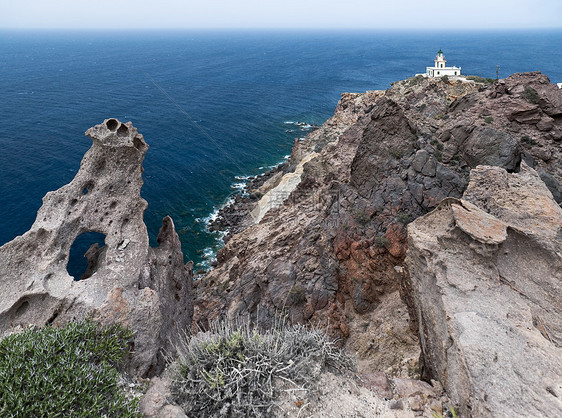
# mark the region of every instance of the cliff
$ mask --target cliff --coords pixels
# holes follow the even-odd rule
[[[312,322],[327,326],[332,336],[340,338],[372,365],[383,369],[395,367],[399,358],[413,366],[417,357],[417,336],[411,331],[407,310],[400,296],[400,270],[407,246],[406,223],[434,209],[446,197],[461,197],[468,184],[470,169],[482,164],[495,165],[511,172],[518,170],[522,160],[535,169],[559,203],[562,177],[560,142],[562,138],[562,106],[560,90],[539,72],[514,75],[491,85],[479,82],[415,78],[395,83],[390,90],[343,95],[332,118],[303,141],[295,144],[289,164],[295,170],[303,162],[299,183],[291,190],[270,185],[268,193],[276,203],[255,222],[233,237],[218,254],[219,265],[196,285],[195,324],[204,328],[209,320],[222,315],[233,317],[246,314],[264,325],[278,312],[285,309],[296,322]]]
[[[514,75],[490,84],[482,79],[425,79],[421,76],[398,82],[388,90],[343,94],[333,116],[321,128],[295,143],[289,162],[255,182],[248,199],[237,198],[236,205],[223,212],[231,233],[217,256],[217,267],[193,283],[192,263],[184,265],[179,240],[170,217],[164,218],[156,248],[150,248],[142,216],[147,203],[140,197],[143,159],[148,147],[132,124],[109,119],[85,132],[94,141],[72,183],[46,195],[31,230],[0,248],[0,281],[5,289],[0,304],[0,333],[27,326],[63,323],[88,316],[105,323],[122,322],[136,331],[130,371],[143,376],[158,375],[164,368],[163,351],[172,353],[184,330],[205,331],[215,319],[248,320],[259,327],[270,328],[279,317],[320,327],[359,359],[360,383],[378,394],[369,405],[378,404],[381,399],[404,396],[405,405],[398,399],[384,401],[381,411],[399,410],[408,416],[443,412],[442,387],[464,416],[561,415],[560,285],[562,226],[562,92],[539,72]],[[105,246],[94,245],[87,251],[88,268],[81,280],[73,280],[66,268],[71,246],[80,234],[94,231],[105,235]],[[151,386],[154,415],[166,407],[163,378]],[[344,383],[337,381],[323,399],[332,398]],[[310,407],[321,417],[325,411],[316,404]]]
[[[218,266],[195,284],[194,329],[206,329],[210,321],[222,317],[247,317],[266,327],[278,313],[287,313],[292,321],[322,326],[349,351],[357,354],[363,370],[383,371],[392,375],[431,378],[443,383],[450,391],[457,380],[447,380],[443,357],[438,367],[425,349],[433,336],[422,333],[420,311],[432,309],[429,303],[420,308],[420,287],[414,290],[411,285],[424,274],[422,270],[405,269],[404,260],[412,239],[408,237],[407,224],[437,208],[445,198],[461,199],[469,186],[471,170],[483,165],[494,166],[508,173],[518,173],[524,165],[537,174],[529,185],[541,184],[554,205],[562,201],[562,93],[543,74],[537,72],[513,75],[493,83],[477,79],[426,79],[418,77],[394,83],[390,90],[343,95],[333,116],[321,128],[295,144],[288,166],[252,192],[255,200],[236,214],[244,220],[218,255]],[[523,206],[518,216],[529,219],[536,215],[532,208]],[[554,275],[538,286],[559,286],[559,277]],[[465,405],[470,395],[456,395],[454,401]],[[550,307],[538,302],[545,310],[559,313],[559,307]],[[448,333],[444,331],[433,344],[440,344]],[[474,408],[474,416],[484,416],[484,409]],[[556,347],[550,360],[562,358]],[[561,237],[556,237],[551,245],[559,245]],[[418,357],[422,355],[422,369],[418,368]],[[532,258],[527,261],[532,267],[536,261]],[[478,186],[485,189],[487,180]]]

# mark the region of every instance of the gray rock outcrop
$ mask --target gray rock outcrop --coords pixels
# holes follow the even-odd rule
[[[535,169],[557,200],[561,199],[562,161],[562,90],[551,84],[546,76],[537,72],[514,75],[492,83],[462,79],[427,79],[416,77],[395,83],[388,90],[343,95],[333,116],[323,126],[295,144],[292,154],[282,174],[289,175],[304,161],[298,185],[290,192],[276,195],[277,206],[266,212],[257,225],[253,222],[231,227],[232,237],[218,253],[216,268],[196,282],[195,295],[194,331],[220,316],[232,317],[244,316],[266,326],[280,310],[286,312],[294,322],[322,324],[331,336],[339,339],[371,368],[415,377],[420,349],[415,334],[411,331],[408,311],[400,296],[400,278],[395,268],[402,267],[407,245],[405,224],[433,210],[446,197],[461,198],[469,183],[470,170],[481,164],[495,165],[509,171],[518,171],[522,161]],[[274,175],[267,181],[270,192],[282,181],[283,175]],[[248,191],[258,199],[268,191],[264,188]],[[253,199],[248,206],[259,204]],[[285,273],[278,274],[282,265]]]
[[[164,366],[162,350],[172,351],[177,338],[189,327],[193,310],[191,264],[184,265],[180,243],[171,218],[165,217],[158,238],[159,248],[150,248],[143,214],[148,204],[140,195],[142,184],[142,164],[148,147],[143,137],[131,123],[122,123],[114,119],[109,119],[85,132],[94,142],[83,158],[78,172],[72,181],[58,190],[47,193],[30,230],[0,248],[0,283],[3,289],[0,301],[0,334],[18,326],[61,323],[90,316],[104,323],[121,322],[135,330],[134,353],[130,366],[131,370],[138,375],[149,376],[159,372]],[[105,235],[105,245],[99,249],[96,243],[87,252],[88,268],[81,280],[74,280],[67,271],[70,249],[77,237],[86,232],[97,232]]]
[[[406,285],[419,332],[425,377],[440,381],[455,404],[460,405],[462,416],[487,417],[546,416],[562,416],[562,211],[536,172],[522,161],[520,173],[510,174],[500,167],[480,166],[471,171],[469,184],[462,199],[447,198],[433,211],[408,225],[408,250],[406,262],[409,273]]]

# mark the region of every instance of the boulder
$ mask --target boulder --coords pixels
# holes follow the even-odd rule
[[[441,383],[453,402],[460,407],[461,416],[487,417],[544,416],[560,416],[562,412],[562,211],[536,172],[523,162],[519,173],[509,174],[500,167],[481,166],[471,171],[470,182],[463,199],[447,198],[433,211],[408,225],[409,242],[406,263],[409,272],[404,288],[408,290],[407,298],[419,332],[424,377]]]
[[[159,372],[164,366],[162,350],[171,351],[181,332],[189,327],[192,314],[192,272],[190,264],[184,266],[180,243],[171,218],[165,217],[158,238],[159,248],[150,248],[143,214],[148,204],[140,195],[142,184],[142,163],[148,147],[143,137],[131,123],[122,123],[115,119],[109,119],[85,132],[94,142],[83,158],[78,172],[72,181],[58,190],[47,193],[30,230],[0,248],[0,283],[3,289],[0,305],[0,334],[16,326],[55,324],[90,317],[105,323],[121,322],[135,331],[133,356],[130,365],[131,372],[143,376],[149,376]],[[99,249],[96,243],[87,251],[88,267],[81,280],[74,280],[67,271],[70,250],[77,237],[86,232],[95,232],[105,235],[105,245]]]
[[[515,170],[518,166],[520,159],[517,139],[508,133],[496,130],[492,128],[487,127],[485,128],[476,128],[471,134],[463,145],[462,149],[464,154],[464,158],[471,167],[475,167],[479,165],[492,165],[502,167],[509,171]]]

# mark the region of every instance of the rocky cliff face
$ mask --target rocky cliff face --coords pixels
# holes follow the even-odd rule
[[[440,381],[455,404],[460,405],[463,416],[560,416],[562,412],[562,286],[562,211],[536,172],[523,162],[519,173],[510,174],[500,167],[480,166],[471,172],[470,181],[462,199],[447,198],[433,211],[408,225],[407,286],[411,291],[413,315],[417,319],[425,376]]]
[[[134,349],[131,368],[138,375],[151,375],[160,371],[164,366],[162,350],[171,350],[182,329],[190,324],[192,312],[192,273],[190,264],[184,266],[180,243],[171,218],[165,218],[158,237],[159,247],[150,249],[143,214],[147,205],[140,195],[142,184],[142,163],[148,147],[143,138],[131,124],[109,119],[85,132],[94,142],[83,158],[79,171],[71,183],[46,195],[30,230],[0,248],[0,282],[3,288],[0,304],[0,333],[21,326],[64,322],[91,316],[103,322],[120,321],[135,330]],[[87,251],[88,269],[80,281],[75,281],[66,270],[71,245],[81,233],[94,231],[105,234],[105,245],[99,249],[96,243]]]
[[[219,265],[196,284],[195,326],[204,328],[209,320],[221,316],[248,316],[265,326],[279,312],[287,312],[293,321],[320,324],[328,329],[330,334],[341,339],[367,366],[397,374],[415,374],[419,349],[416,329],[412,325],[405,302],[412,295],[400,287],[403,262],[407,247],[406,223],[436,208],[441,200],[448,197],[460,198],[468,187],[470,170],[482,164],[493,165],[511,172],[519,170],[522,160],[534,169],[560,203],[562,119],[562,92],[541,73],[517,74],[492,84],[470,81],[415,78],[396,83],[390,90],[343,95],[334,116],[303,141],[296,143],[289,164],[289,171],[305,161],[300,180],[291,192],[277,194],[278,205],[263,213],[262,219],[233,236],[218,256]],[[279,179],[268,188],[274,191]]]

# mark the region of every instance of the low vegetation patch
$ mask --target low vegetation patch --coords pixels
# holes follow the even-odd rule
[[[426,78],[422,75],[417,75],[414,77],[412,77],[406,80],[406,83],[405,83],[407,87],[413,87],[422,83],[422,81]]]
[[[361,225],[366,225],[371,219],[371,217],[368,212],[364,209],[357,209],[353,210],[353,216],[356,222]]]
[[[409,214],[404,212],[399,212],[398,214],[397,212],[396,218],[397,222],[402,223],[400,224],[406,225],[411,222],[411,218]]]
[[[390,244],[390,240],[383,235],[380,235],[375,238],[374,242],[377,247],[381,248],[385,247]]]
[[[532,87],[526,86],[525,87],[524,91],[521,95],[522,97],[530,103],[538,105],[540,102],[540,97],[536,90],[535,91]]]
[[[468,80],[471,80],[480,83],[488,84],[492,84],[497,80],[490,78],[486,78],[478,76],[468,76],[464,77]]]
[[[525,136],[522,136],[521,141],[528,144],[532,145],[536,145],[537,144],[536,140],[527,135],[523,135]]]
[[[489,124],[493,121],[493,117],[491,116],[489,116],[484,119],[484,123]]]
[[[138,399],[128,398],[119,383],[121,376],[119,371],[128,353],[127,343],[132,337],[131,331],[119,325],[104,327],[89,320],[68,324],[60,328],[48,326],[42,329],[32,328],[18,334],[13,334],[0,341],[0,417],[32,417],[71,416],[75,417],[106,416],[133,417],[139,416]]]
[[[191,416],[204,417],[226,416],[231,417],[270,417],[275,407],[275,400],[279,395],[279,382],[284,382],[302,388],[312,387],[320,374],[324,371],[340,372],[354,369],[354,362],[330,341],[321,331],[300,326],[286,326],[282,323],[277,324],[271,329],[261,332],[251,328],[246,324],[238,324],[230,322],[215,323],[209,332],[201,333],[187,339],[178,349],[178,359],[171,365],[172,375],[171,391],[173,400]]]

